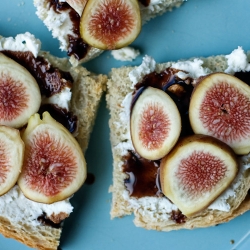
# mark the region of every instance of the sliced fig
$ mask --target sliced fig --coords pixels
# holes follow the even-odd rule
[[[246,154],[250,152],[250,87],[245,83],[233,76],[223,73],[215,73],[207,76],[202,79],[195,88],[190,101],[189,114],[190,121],[193,131],[197,134],[206,134],[217,138],[231,146],[236,154]]]
[[[19,128],[26,124],[30,116],[38,111],[41,103],[41,96],[38,84],[32,75],[22,66],[6,56],[0,52],[0,125],[4,125],[16,128]]]
[[[109,50],[118,49],[126,46],[133,42],[139,34],[141,29],[141,19],[139,5],[137,0],[88,0],[88,1],[83,11],[80,22],[80,33],[83,40],[90,45],[97,48],[104,50]]]
[[[235,177],[238,171],[238,167],[235,153],[228,145],[213,137],[204,135],[193,135],[188,137],[179,140],[179,141],[170,153],[163,158],[160,165],[160,179],[162,191],[181,211],[185,215],[188,217],[193,215],[209,206],[231,183]]]
[[[170,151],[177,141],[180,135],[181,129],[181,120],[179,112],[174,102],[167,93],[161,90],[151,87],[147,87],[142,93],[139,97],[134,106],[132,110],[130,122],[131,138],[136,151],[143,157],[149,160],[157,160],[163,157]]]
[[[24,144],[20,136],[19,130],[5,126],[0,126],[0,195],[2,195],[9,191],[16,183],[22,168],[24,153]]]
[[[22,172],[18,180],[18,184],[26,197],[34,201],[48,204],[68,198],[81,187],[86,178],[86,163],[81,149],[74,137],[70,134],[66,128],[52,118],[48,112],[44,112],[42,121],[38,113],[35,114],[29,119],[27,127],[23,133],[22,138],[25,144],[25,154]]]
[[[66,0],[66,1],[79,15],[80,16],[81,16],[84,8],[88,0]]]

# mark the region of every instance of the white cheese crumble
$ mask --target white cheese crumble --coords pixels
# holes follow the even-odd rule
[[[151,57],[146,55],[143,59],[143,60],[141,65],[137,67],[129,73],[129,77],[132,83],[131,88],[132,89],[134,89],[134,85],[138,83],[145,75],[149,74],[154,71],[155,71],[156,64],[155,60]]]
[[[134,148],[132,144],[132,141],[130,140],[128,141],[119,143],[119,144],[115,146],[115,149],[117,152],[118,150],[120,155],[125,155],[123,156],[127,155],[128,151],[130,150],[134,150]]]
[[[186,61],[182,61],[175,63],[172,64],[171,67],[176,69],[183,70],[177,73],[177,75],[182,79],[184,79],[188,77],[195,79],[208,74],[212,71],[207,68],[203,68],[202,66],[203,62],[201,59],[197,59],[197,58],[195,59]]]
[[[155,217],[158,213],[160,218],[161,216],[161,220],[168,220],[172,214],[172,211],[176,211],[178,210],[177,206],[172,203],[165,197],[144,197],[139,199],[133,198],[130,197],[128,192],[124,190],[123,197],[125,200],[129,200],[129,208],[131,208],[140,211],[141,209],[141,213],[147,214],[151,214],[150,213]]]
[[[42,104],[55,104],[62,108],[66,108],[64,109],[69,110],[70,101],[71,99],[72,93],[70,89],[71,88],[66,87],[65,88],[61,90],[61,92],[55,94],[48,98],[43,98],[42,100]]]
[[[202,67],[203,63],[204,62],[200,59],[194,59],[191,61],[192,60],[184,61],[180,61],[172,64],[171,67],[180,70],[176,75],[180,78],[184,80],[188,77],[195,79],[208,74],[212,71],[207,68]],[[134,69],[129,74],[130,81],[132,82],[131,88],[134,89],[134,85],[141,81],[144,76],[156,70],[156,64],[155,60],[151,57],[146,55],[143,59],[142,64]]]
[[[128,74],[131,82],[131,92],[127,94],[121,105],[122,109],[120,113],[120,121],[122,125],[128,124],[128,131],[126,135],[127,139],[126,143],[121,143],[116,146],[116,149],[120,151],[121,155],[126,155],[128,150],[134,149],[131,140],[129,124],[130,114],[130,108],[134,86],[146,75],[156,70],[157,65],[154,59],[149,56],[145,56],[141,65],[137,67]],[[153,197],[146,197],[137,199],[129,196],[128,190],[125,190],[123,194],[123,198],[128,201],[131,208],[135,209],[141,213],[149,213],[153,209],[155,213],[160,212],[161,219],[165,219],[170,216],[166,214],[162,211],[169,213],[178,208],[166,199]],[[235,191],[239,186],[241,181],[244,176],[246,170],[250,168],[250,163],[244,163],[245,156],[241,157],[239,173],[230,186],[208,207],[210,209],[223,211],[227,212],[230,211],[230,206],[227,202],[228,198],[235,196]],[[182,70],[176,74],[182,79],[186,79],[187,77],[191,77],[195,79],[213,72],[210,69],[203,67],[203,60],[195,58],[196,59],[185,61],[180,61],[172,64],[171,68]],[[224,72],[232,74],[239,71],[250,71],[250,65],[247,60],[247,56],[241,47],[239,47],[230,54],[226,56],[228,68]],[[164,210],[160,209],[164,206]],[[165,204],[161,206],[158,204]]]
[[[32,53],[36,58],[41,48],[41,43],[39,39],[36,39],[34,35],[28,32],[27,32],[23,34],[18,34],[15,38],[11,37],[6,37],[8,38],[2,37],[0,35],[0,51],[4,50],[17,51],[27,52],[28,51],[32,52]]]
[[[76,36],[73,31],[73,24],[71,20],[70,19],[69,11],[63,11],[59,13],[55,12],[54,9],[50,7],[50,1],[40,0],[34,0],[34,5],[35,5],[37,9],[36,13],[39,18],[45,22],[43,23],[47,26],[48,30],[52,32],[53,37],[58,39],[60,43],[60,49],[64,51],[67,51],[68,47],[68,35],[70,35],[74,37]],[[60,2],[64,2],[66,1],[62,1]]]
[[[126,47],[116,50],[111,51],[111,55],[117,60],[124,61],[131,61],[135,59],[136,57],[140,55],[140,54],[139,50],[137,50],[131,47]]]
[[[228,67],[225,71],[225,73],[234,74],[235,72],[244,71],[250,71],[250,64],[248,63],[247,56],[242,48],[242,47],[239,46],[237,49],[233,50],[231,54],[226,56],[228,65]]]
[[[54,214],[56,215],[62,212],[69,214],[74,210],[70,203],[68,199],[51,204],[44,204],[32,201],[26,198],[21,191],[19,187],[16,185],[5,194],[0,197],[0,212],[1,216],[8,218],[9,220],[17,223],[21,221],[31,224],[33,226],[40,225],[40,222],[36,219],[44,213],[46,213],[48,217]]]
[[[122,126],[124,127],[121,129],[125,129],[126,132],[122,134],[123,136],[122,140],[131,140],[130,129],[130,125],[127,121],[131,120],[130,119],[130,111],[132,100],[132,92],[131,92],[127,94],[123,101],[121,105],[122,109],[121,113],[119,114],[120,118],[120,120],[117,125],[122,124],[126,125],[126,127]]]

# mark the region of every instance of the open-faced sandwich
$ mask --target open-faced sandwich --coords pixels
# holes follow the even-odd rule
[[[1,163],[0,200],[0,233],[7,237],[15,239],[35,249],[52,249],[56,250],[59,245],[61,232],[64,219],[68,217],[73,210],[70,199],[85,181],[87,174],[86,164],[84,156],[87,146],[99,103],[106,83],[106,76],[93,74],[80,66],[72,68],[68,60],[55,57],[46,52],[40,51],[41,43],[31,33],[18,34],[15,38],[10,37],[6,38],[0,36],[0,114],[0,159]]]
[[[111,132],[111,139],[113,158],[113,184],[110,189],[112,193],[112,199],[111,218],[120,217],[134,213],[135,217],[134,225],[145,228],[166,231],[186,228],[207,227],[228,221],[250,209],[250,199],[248,193],[250,186],[250,84],[249,78],[250,72],[249,56],[239,47],[230,54],[158,64],[150,56],[145,56],[141,65],[137,67],[123,67],[112,70],[108,84],[107,101],[111,116],[109,124]]]
[[[174,7],[178,7],[182,4],[184,0],[162,0],[160,1],[140,0],[56,0],[34,0],[34,4],[37,10],[36,14],[44,23],[52,33],[53,37],[58,39],[60,43],[60,49],[67,52],[70,57],[70,61],[74,66],[94,58],[107,49],[118,49],[124,47],[133,42],[138,35],[141,29],[141,25],[145,23],[152,18],[162,14],[167,11],[171,11]]]

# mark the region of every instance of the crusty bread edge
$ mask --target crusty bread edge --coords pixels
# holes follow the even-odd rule
[[[184,224],[178,224],[172,221],[161,221],[157,220],[153,221],[148,217],[146,213],[140,212],[139,209],[132,208],[127,200],[123,197],[125,189],[124,184],[124,179],[127,175],[120,170],[123,163],[122,158],[122,149],[115,147],[121,142],[126,143],[127,139],[123,138],[123,135],[127,133],[128,127],[123,124],[117,125],[120,119],[119,115],[121,111],[121,103],[128,92],[131,91],[130,87],[131,83],[127,74],[135,67],[124,67],[117,69],[112,69],[107,85],[107,96],[106,94],[107,105],[110,111],[110,118],[109,122],[110,130],[110,138],[113,157],[113,183],[110,189],[112,193],[111,218],[120,217],[133,213],[134,213],[135,217],[134,221],[135,225],[144,228],[165,231],[175,230],[185,228],[190,229],[200,227],[206,227],[215,225],[226,222],[249,210],[250,208],[250,200],[249,196],[246,196],[250,185],[250,171],[246,170],[244,181],[237,190],[241,195],[240,202],[235,203],[229,199],[229,203],[232,203],[233,207],[230,212],[224,212],[217,210],[206,209],[199,214],[191,218],[188,218]],[[203,58],[203,66],[208,68],[214,72],[223,72],[227,67],[227,61],[224,55],[220,55],[218,56],[212,56],[207,58]],[[170,62],[157,65],[157,71],[160,71],[174,63]]]
[[[91,133],[93,128],[94,121],[96,117],[97,111],[101,98],[106,86],[107,77],[103,75],[96,75],[88,71],[83,67],[80,66],[72,68],[67,58],[58,58],[53,56],[49,53],[44,51],[39,54],[49,60],[52,65],[61,69],[62,70],[70,72],[74,80],[72,91],[72,95],[70,111],[77,115],[79,124],[78,133],[76,137],[84,153],[86,151]],[[0,215],[0,233],[6,237],[14,239],[32,248],[43,250],[57,250],[60,243],[60,239],[62,228],[56,228],[46,225],[33,226],[21,221],[18,224]]]

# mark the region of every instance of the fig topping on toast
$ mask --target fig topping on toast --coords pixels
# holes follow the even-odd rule
[[[1,53],[0,54],[0,124],[8,126],[15,128],[20,128],[26,124],[30,116],[37,112],[40,106],[41,102],[41,96],[40,92],[39,87],[36,81],[29,71],[19,64],[13,60]]]
[[[182,213],[188,217],[193,215],[210,205],[231,183],[234,179],[238,171],[238,165],[236,156],[231,148],[226,144],[213,137],[204,135],[193,135],[179,140],[179,141],[170,153],[162,159],[160,167],[160,177],[162,192],[180,209]]]
[[[79,189],[84,182],[87,175],[85,158],[79,145],[75,139],[65,127],[52,118],[48,112],[44,112],[42,121],[38,113],[30,117],[27,127],[23,133],[22,138],[25,144],[25,152],[23,168],[18,180],[18,185],[26,197],[34,201],[48,204],[68,198]]]
[[[90,45],[96,48],[104,50],[112,50],[121,48],[126,46],[133,42],[139,34],[141,29],[141,19],[139,5],[137,0],[88,0],[81,17],[80,26],[80,33],[83,40]]]
[[[197,134],[206,134],[217,138],[231,146],[236,154],[244,155],[250,152],[250,87],[245,83],[233,76],[223,73],[214,73],[202,78],[202,79],[195,88],[191,98],[189,112],[190,122],[194,132]]]
[[[19,130],[9,127],[0,125],[0,195],[2,195],[9,191],[16,183],[22,168],[24,153],[24,144],[20,136]]]
[[[181,121],[178,109],[172,99],[164,91],[151,87],[147,87],[142,93],[139,97],[134,106],[132,110],[130,122],[131,134],[132,141],[134,146],[136,150],[140,155],[146,159],[153,160],[157,160],[163,157],[170,151],[177,141],[179,137],[181,129]]]

